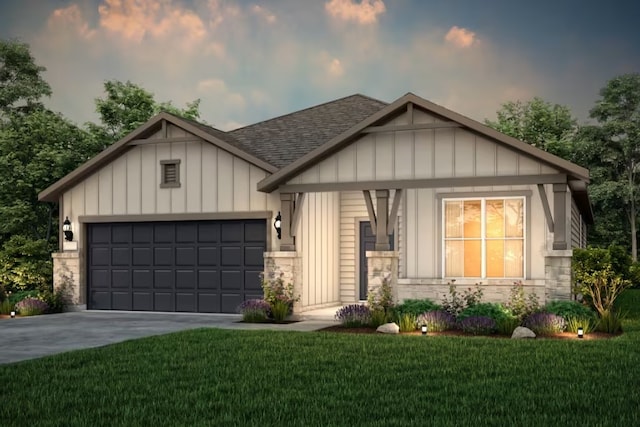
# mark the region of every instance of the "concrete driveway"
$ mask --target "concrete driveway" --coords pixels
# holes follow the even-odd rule
[[[283,325],[237,323],[242,318],[238,315],[206,314],[115,312],[83,311],[30,317],[0,320],[0,365],[74,350],[101,346],[133,339],[204,327],[231,329],[267,329],[309,331],[320,329],[334,323],[326,320],[309,320]]]

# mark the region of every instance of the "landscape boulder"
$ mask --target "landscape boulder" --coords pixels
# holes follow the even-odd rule
[[[376,331],[380,333],[391,334],[398,334],[399,332],[399,326],[395,323],[391,322],[393,323],[387,323],[379,326]]]
[[[536,338],[536,334],[531,330],[525,327],[521,327],[519,326],[513,331],[511,339],[515,339]]]

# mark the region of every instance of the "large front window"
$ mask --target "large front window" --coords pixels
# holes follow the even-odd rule
[[[444,267],[445,277],[498,278],[524,278],[524,210],[525,198],[512,198],[443,199],[444,255]]]

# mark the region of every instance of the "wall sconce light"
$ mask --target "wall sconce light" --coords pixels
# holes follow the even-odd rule
[[[73,233],[71,229],[71,223],[68,217],[69,216],[67,216],[63,223],[63,231],[65,238],[65,240],[70,241],[74,240],[73,239]]]
[[[584,335],[584,331],[582,327],[578,327],[577,333],[577,337],[581,339],[582,339]]]
[[[281,220],[282,220],[280,211],[279,211],[275,219],[274,223],[274,227],[277,232],[277,238],[280,239],[281,239]]]
[[[10,317],[13,318],[15,318],[16,313],[15,311],[11,311],[10,313]]]
[[[426,324],[423,324],[421,327],[421,331],[422,335],[427,335],[428,328]]]

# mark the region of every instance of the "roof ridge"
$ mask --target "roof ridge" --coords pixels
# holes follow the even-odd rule
[[[318,104],[314,105],[298,110],[285,114],[274,117],[261,121],[251,124],[229,131],[228,133],[231,134],[237,131],[249,128],[258,125],[264,124],[272,121],[281,119],[285,117],[290,116],[321,107],[351,98],[358,96],[376,102],[386,105],[389,103],[359,93],[355,93],[344,97],[328,101]]]

